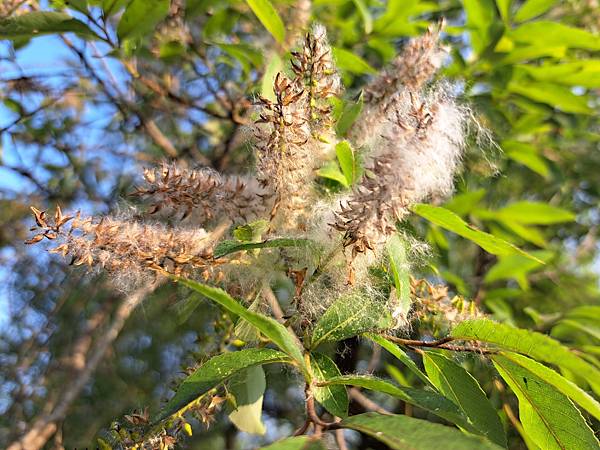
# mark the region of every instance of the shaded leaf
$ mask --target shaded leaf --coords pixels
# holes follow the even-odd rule
[[[261,419],[262,411],[263,397],[266,386],[265,374],[263,368],[259,365],[250,367],[240,372],[236,373],[230,380],[228,384],[228,391],[235,399],[235,409],[229,414],[229,418],[240,431],[260,435],[265,435],[266,429]]]
[[[120,19],[117,28],[117,34],[120,40],[127,39],[131,39],[146,36],[154,30],[157,24],[165,18],[169,11],[170,0],[132,0],[128,5]]]
[[[348,415],[349,398],[345,387],[340,385],[328,385],[330,386],[316,387],[314,390],[314,397],[332,416],[345,417]],[[333,360],[324,354],[318,353],[312,353],[311,358],[313,372],[317,381],[326,381],[331,378],[336,377],[341,375],[340,371]]]
[[[220,258],[229,254],[241,251],[263,248],[292,247],[305,247],[310,245],[312,241],[306,239],[284,238],[279,238],[275,239],[267,240],[259,242],[242,242],[230,240],[221,241],[214,249],[214,258]]]
[[[371,436],[395,450],[404,450],[408,449],[421,450],[470,450],[496,450],[501,448],[481,437],[466,435],[453,428],[410,417],[405,415],[385,415],[374,413],[366,413],[353,416],[343,420],[340,425],[345,428],[349,428]]]
[[[209,359],[192,374],[185,379],[179,386],[176,393],[154,419],[154,423],[162,421],[190,404],[213,388],[219,385],[238,372],[252,366],[279,362],[290,363],[289,357],[280,351],[265,348],[259,349],[255,348],[222,354]]]
[[[394,356],[400,361],[412,372],[427,385],[434,387],[432,383],[429,379],[418,367],[414,361],[397,345],[381,336],[369,333],[364,335],[366,337],[386,350]]]
[[[476,432],[476,429],[469,423],[467,419],[456,405],[446,398],[435,392],[427,390],[416,389],[408,387],[400,387],[381,379],[370,376],[360,375],[343,375],[343,376],[331,378],[328,382],[330,384],[339,384],[356,386],[390,395],[410,404],[414,405],[472,432]]]
[[[266,447],[262,447],[263,450],[326,450],[326,448],[323,444],[320,439],[312,437],[306,436],[298,436],[281,440],[274,443]]]
[[[439,353],[428,351],[423,354],[424,365],[429,378],[438,389],[442,393],[459,407],[479,433],[500,446],[506,447],[506,438],[502,424],[496,411],[491,404],[475,378],[461,366]]]
[[[362,92],[361,94],[356,102],[351,102],[344,103],[343,108],[341,115],[337,121],[336,126],[336,132],[340,135],[345,135],[350,129],[360,115],[362,111],[364,102]]]
[[[65,13],[52,11],[35,11],[0,19],[0,39],[16,39],[29,38],[46,34],[73,32],[84,38],[97,38],[98,36],[84,23],[76,19]]]

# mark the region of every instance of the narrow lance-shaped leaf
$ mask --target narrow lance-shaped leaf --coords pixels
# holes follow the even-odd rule
[[[521,254],[539,262],[543,262],[533,256],[519,249],[513,245],[503,240],[488,233],[479,230],[468,224],[458,216],[452,212],[444,208],[423,204],[417,204],[412,207],[413,212],[431,222],[472,241],[488,252],[495,255],[502,255]]]
[[[354,292],[341,297],[330,306],[317,323],[314,328],[311,340],[311,348],[315,348],[322,343],[341,340],[352,337],[365,332],[387,329],[392,325],[392,318],[386,304],[359,292]]]
[[[579,357],[569,349],[550,337],[536,332],[515,328],[508,325],[495,322],[488,319],[470,319],[462,322],[452,330],[451,335],[457,339],[476,340],[493,344],[510,351],[527,355],[537,360],[547,362],[569,370],[585,379],[598,395],[600,392],[600,371],[596,368]]]
[[[387,445],[392,450],[441,450],[498,450],[502,448],[481,437],[464,434],[453,428],[410,417],[405,415],[385,415],[374,413],[366,413],[353,416],[343,420],[340,425],[345,428],[352,429],[371,436]]]
[[[356,153],[349,142],[344,140],[344,141],[338,143],[335,147],[337,158],[348,185],[349,186],[356,182],[360,175],[360,165],[359,165]]]
[[[252,366],[265,364],[282,362],[287,363],[291,362],[290,358],[285,354],[279,351],[265,348],[259,349],[255,348],[221,354],[210,359],[184,380],[178,388],[176,393],[154,419],[154,423],[159,422],[174,414],[222,383],[238,372]]]
[[[229,254],[241,251],[263,248],[295,247],[306,247],[311,245],[312,241],[307,239],[285,238],[279,238],[275,239],[267,240],[260,242],[242,242],[230,240],[226,240],[219,243],[214,250],[214,258],[220,258]]]
[[[600,448],[600,444],[580,413],[570,400],[532,372],[514,363],[504,356],[496,355],[491,358],[498,371],[519,400],[519,418],[527,435],[543,450],[586,450]]]
[[[145,36],[152,31],[159,22],[165,18],[169,11],[170,0],[134,0],[129,3],[122,16],[117,27],[117,32],[119,39],[134,38]]]
[[[341,385],[327,385],[329,386],[317,387],[314,390],[314,397],[328,412],[335,416],[342,417],[346,417],[348,414],[349,401],[347,392],[345,387]],[[311,356],[312,367],[316,381],[326,381],[331,378],[342,375],[339,370],[334,361],[324,354],[314,352]]]
[[[344,375],[329,379],[326,384],[331,385],[339,384],[356,386],[390,395],[410,404],[414,405],[457,425],[471,432],[476,433],[477,431],[454,403],[437,393],[432,391],[397,386],[384,380],[370,376],[358,375]]]
[[[270,1],[268,0],[245,0],[253,12],[264,26],[273,36],[279,43],[283,43],[285,39],[285,28],[282,20]]]
[[[501,355],[515,364],[521,366],[555,388],[560,392],[568,397],[598,420],[600,420],[600,403],[570,380],[567,379],[557,372],[546,366],[522,355],[508,352],[502,352]]]
[[[382,347],[389,352],[399,360],[420,379],[427,385],[434,387],[430,379],[419,369],[414,361],[397,345],[384,338],[384,337],[373,334],[365,334],[366,337]]]
[[[73,32],[82,37],[95,38],[99,38],[86,24],[76,19],[65,13],[53,11],[35,11],[19,15],[0,19],[0,39],[19,39],[32,37],[47,34]]]
[[[299,346],[295,339],[285,327],[273,319],[256,312],[250,311],[223,290],[186,279],[177,279],[180,283],[200,293],[219,304],[229,311],[239,316],[255,327],[281,349],[293,358],[299,366],[305,375],[307,375],[307,369]]]
[[[326,448],[323,444],[321,440],[318,438],[307,436],[297,436],[278,441],[266,447],[262,447],[262,450],[326,450]]]
[[[422,354],[425,368],[429,377],[441,393],[457,405],[463,412],[479,433],[498,445],[506,447],[506,438],[501,421],[496,411],[492,406],[475,378],[461,366],[439,353],[429,351]]]

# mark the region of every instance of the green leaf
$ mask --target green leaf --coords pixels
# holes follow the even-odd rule
[[[372,376],[364,375],[345,375],[329,379],[327,383],[331,385],[341,384],[355,386],[387,394],[397,398],[405,402],[423,409],[437,416],[456,424],[469,431],[476,432],[476,430],[456,405],[445,397],[435,392],[428,390],[416,389],[408,387],[399,387],[389,382]]]
[[[350,130],[352,126],[360,115],[362,111],[364,102],[362,92],[361,94],[356,102],[351,101],[344,103],[342,112],[340,117],[337,121],[336,126],[336,130],[337,134],[343,136]]]
[[[278,13],[269,0],[246,0],[246,2],[256,16],[266,29],[270,32],[277,42],[281,44],[285,41],[285,28],[283,22]]]
[[[345,70],[351,73],[362,75],[363,74],[374,74],[378,72],[364,60],[364,59],[348,50],[342,48],[334,47],[332,50],[336,64],[340,69]]]
[[[181,410],[209,391],[222,383],[238,372],[253,366],[271,363],[287,363],[291,362],[288,356],[279,351],[265,348],[259,349],[256,348],[221,354],[212,358],[207,361],[181,383],[175,394],[153,420],[154,423],[160,422]]]
[[[513,0],[496,0],[496,3],[501,16],[504,21],[507,22],[510,20],[510,16],[511,16],[510,12],[512,1]]]
[[[411,306],[410,290],[409,267],[407,262],[405,244],[396,233],[386,242],[386,248],[389,260],[390,267],[394,282],[395,289],[394,291],[394,306],[393,315],[395,319],[399,317],[405,321]]]
[[[481,54],[484,50],[490,46],[494,39],[494,34],[493,25],[500,22],[496,22],[495,6],[493,0],[463,0],[464,8],[467,16],[466,27],[470,32],[471,44],[476,54]]]
[[[441,393],[456,404],[463,412],[479,433],[500,446],[506,447],[506,436],[500,419],[496,411],[492,406],[475,378],[461,366],[439,353],[428,351],[423,354],[424,365],[429,378]]]
[[[506,352],[502,352],[501,355],[516,364],[522,367],[552,386],[572,400],[598,420],[600,420],[600,403],[587,393],[580,388],[574,383],[561,375],[557,372],[531,359],[519,354]]]
[[[445,208],[453,212],[459,216],[463,217],[472,212],[485,196],[486,192],[485,189],[481,189],[474,191],[468,191],[456,195],[444,205]]]
[[[117,34],[120,40],[128,39],[132,39],[148,35],[154,30],[157,24],[165,18],[169,11],[170,0],[132,0],[127,7],[120,20],[117,27]]]
[[[508,255],[500,258],[498,262],[486,273],[484,280],[487,284],[496,281],[506,279],[515,279],[519,284],[522,289],[526,290],[530,287],[527,279],[527,275],[532,272],[543,267],[543,264],[520,255]],[[538,251],[532,252],[539,260],[548,261],[552,258],[554,254],[548,251]]]
[[[236,227],[233,233],[234,237],[239,241],[246,242],[251,242],[255,241],[260,240],[263,233],[267,230],[269,225],[268,221],[264,220],[258,220]]]
[[[365,34],[370,34],[373,29],[373,19],[371,14],[368,8],[363,0],[353,0],[353,1],[359,12],[363,21]]]
[[[452,331],[450,335],[458,339],[475,340],[497,345],[501,348],[526,355],[539,361],[547,362],[568,370],[582,377],[587,381],[597,394],[600,394],[600,371],[579,357],[569,349],[550,337],[536,332],[516,328],[487,319],[474,319],[461,322]]]
[[[343,417],[347,417],[348,413],[349,401],[348,395],[345,387],[340,385],[327,385],[329,386],[317,387],[314,390],[314,397],[328,412],[334,416]],[[311,354],[312,368],[315,376],[315,380],[321,382],[341,375],[339,370],[334,361],[324,354],[318,353]]]
[[[273,319],[256,312],[250,311],[239,302],[221,289],[213,287],[190,280],[179,278],[178,282],[203,295],[214,301],[229,311],[237,315],[251,324],[255,327],[281,349],[293,358],[306,375],[307,372],[304,359],[299,346],[294,337],[285,327]]]
[[[368,333],[364,335],[364,336],[376,343],[393,355],[400,361],[412,372],[427,385],[433,387],[432,383],[426,375],[421,371],[413,360],[397,345],[381,336]]]
[[[242,242],[230,240],[226,240],[219,243],[214,250],[214,258],[220,258],[232,253],[254,249],[265,248],[292,247],[307,247],[313,242],[307,239],[285,238],[278,238],[276,239],[267,240],[259,242]]]
[[[481,437],[466,435],[453,428],[423,420],[417,419],[404,415],[385,415],[374,413],[366,413],[353,416],[343,420],[340,425],[345,428],[352,429],[371,436],[387,445],[392,450],[440,450],[497,450],[501,448]]]
[[[417,204],[412,207],[412,211],[431,222],[445,229],[453,232],[475,243],[488,252],[495,255],[504,255],[519,254],[527,257],[535,261],[542,262],[537,258],[521,250],[509,243],[488,233],[479,230],[463,221],[460,217],[445,208],[423,204]]]
[[[549,175],[549,168],[544,158],[540,156],[537,148],[530,144],[511,140],[506,140],[501,143],[500,146],[509,158],[524,165],[546,179]]]
[[[497,211],[497,215],[504,219],[524,224],[549,225],[559,223],[570,222],[576,219],[575,214],[565,209],[550,205],[546,203],[526,201],[522,201],[513,203]]]
[[[266,447],[262,447],[263,450],[326,450],[326,448],[323,444],[320,439],[312,437],[306,436],[298,436],[281,440],[274,443]]]
[[[357,181],[360,176],[360,166],[354,149],[348,141],[345,140],[338,143],[335,148],[338,161],[347,182],[348,186],[352,185]]]
[[[262,96],[272,101],[275,101],[275,94],[273,90],[274,82],[276,75],[283,70],[284,65],[283,61],[277,52],[271,51],[266,58],[267,63],[261,82],[261,88],[260,92]]]
[[[261,419],[263,399],[266,383],[264,371],[260,365],[250,367],[233,375],[228,384],[228,391],[235,399],[235,408],[228,416],[237,429],[244,432],[260,435],[265,435],[266,429]]]
[[[592,108],[588,104],[588,98],[584,95],[577,95],[568,87],[556,84],[537,81],[536,82],[516,81],[509,82],[508,91],[517,94],[521,95],[535,101],[549,105],[565,112],[585,114],[589,114],[593,112]]]
[[[559,0],[527,0],[520,8],[516,13],[514,19],[517,22],[523,22],[543,14],[555,5]]]
[[[386,304],[380,301],[372,299],[361,292],[352,292],[338,298],[324,313],[315,326],[312,335],[310,348],[314,348],[325,342],[335,342],[355,336],[365,332],[387,329],[392,325],[392,318]]]
[[[329,179],[335,181],[339,183],[345,187],[349,187],[346,177],[342,172],[337,164],[333,161],[329,161],[322,167],[317,171],[317,175],[323,178]]]
[[[599,449],[600,444],[595,437],[593,432],[577,409],[570,400],[532,372],[514,363],[506,357],[496,355],[491,358],[499,373],[519,399],[519,418],[527,435],[541,448],[545,450],[579,450]]]
[[[98,38],[98,36],[84,23],[76,19],[65,13],[52,11],[35,11],[0,19],[0,39],[20,39],[33,37],[48,34],[73,32],[84,38]]]
[[[566,46],[572,48],[577,48],[593,50],[600,50],[600,39],[594,34],[579,28],[572,27],[559,22],[543,21],[535,21],[524,24],[509,32],[509,37],[515,41],[526,43],[548,48]]]
[[[569,86],[579,86],[589,88],[595,88],[600,87],[600,60],[594,59],[580,59],[576,61],[566,62],[558,64],[554,63],[548,63],[540,65],[535,65],[523,64],[517,66],[518,70],[522,70],[535,79],[541,81],[551,82]]]

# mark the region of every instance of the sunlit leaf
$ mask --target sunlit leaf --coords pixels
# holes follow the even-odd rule
[[[516,364],[521,366],[558,390],[558,391],[567,396],[597,419],[600,420],[600,403],[587,393],[580,388],[574,383],[553,370],[531,359],[519,354],[506,352],[502,352],[501,355]]]
[[[501,421],[496,411],[492,406],[476,379],[461,366],[439,353],[429,351],[423,353],[423,362],[429,378],[442,394],[455,403],[463,412],[479,433],[500,446],[506,447],[506,438]]]
[[[258,313],[249,310],[243,305],[221,289],[210,286],[190,280],[179,278],[178,282],[201,294],[214,301],[229,311],[237,315],[248,322],[255,327],[281,349],[293,358],[299,365],[301,369],[306,370],[303,356],[297,343],[292,334],[282,325],[273,319]]]
[[[450,335],[458,339],[475,340],[484,342],[498,346],[499,348],[526,355],[539,361],[546,362],[568,370],[580,376],[587,381],[597,394],[600,394],[600,370],[583,360],[571,350],[552,338],[543,334],[528,330],[516,328],[487,319],[470,319],[460,323],[452,331]]]
[[[273,36],[278,43],[283,43],[285,39],[285,27],[278,13],[269,0],[246,0],[246,2],[263,25]]]
[[[520,254],[535,261],[541,262],[539,259],[521,250],[509,243],[488,233],[479,230],[463,221],[460,217],[445,208],[424,204],[417,204],[412,207],[413,212],[439,226],[472,241],[491,254],[502,255]]]
[[[582,450],[587,450],[600,447],[600,445],[593,432],[582,416],[569,399],[525,367],[515,364],[507,358],[496,354],[492,359],[498,371],[519,400],[519,418],[527,435],[541,448],[545,450],[561,450],[565,449]]]
[[[342,48],[334,47],[333,52],[334,58],[339,68],[355,74],[373,74],[377,71],[372,67],[362,58],[356,54],[348,50]]]
[[[386,304],[379,300],[374,299],[362,292],[351,292],[340,297],[328,308],[315,325],[311,340],[311,348],[315,348],[322,343],[341,340],[352,337],[365,332],[387,329],[392,325],[392,317]]]

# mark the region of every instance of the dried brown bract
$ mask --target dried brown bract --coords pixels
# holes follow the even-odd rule
[[[151,203],[149,214],[154,214],[162,210],[168,213],[176,213],[181,214],[181,220],[191,217],[194,223],[202,225],[215,219],[221,220],[226,217],[234,221],[248,221],[261,216],[265,213],[266,209],[264,202],[265,192],[254,179],[233,176],[227,177],[207,168],[195,170],[185,168],[174,163],[163,163],[158,167],[144,170],[145,185],[138,187],[132,195],[138,196]]]
[[[58,206],[53,219],[49,218],[45,212],[32,207],[37,226],[31,229],[37,233],[28,243],[37,243],[45,238],[58,244],[49,251],[71,257],[74,265],[100,266],[109,272],[131,276],[143,276],[142,271],[146,270],[177,275],[187,275],[193,269],[198,269],[204,273],[211,271],[216,264],[212,259],[212,241],[209,234],[202,229],[192,230],[172,230],[160,225],[151,225],[109,217],[98,219],[91,217],[81,217],[79,213],[75,216],[63,216]],[[64,228],[69,221],[69,230]]]
[[[260,113],[255,128],[255,146],[257,159],[258,179],[263,187],[273,193],[274,197],[270,220],[279,228],[288,229],[302,228],[302,217],[306,211],[312,188],[310,182],[314,177],[310,152],[306,145],[309,139],[309,132],[304,97],[305,91],[290,79],[279,73],[276,77],[274,84],[275,102],[259,96]]]
[[[332,106],[327,100],[332,97],[339,95],[341,91],[340,79],[333,61],[332,51],[327,42],[326,31],[324,27],[318,25],[313,28],[312,33],[307,33],[304,39],[302,47],[299,51],[292,52],[291,68],[296,76],[294,81],[305,89],[306,96],[308,120],[312,132],[318,134],[329,131],[332,124]]]

